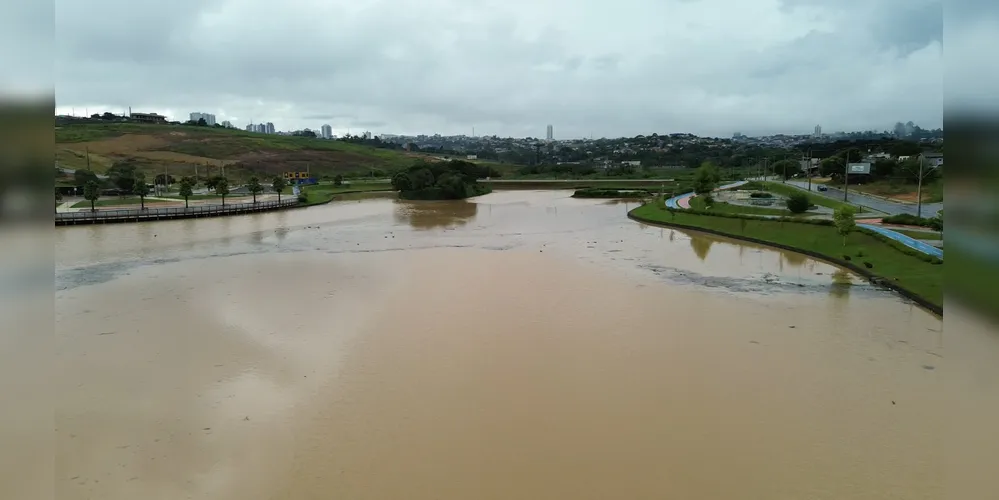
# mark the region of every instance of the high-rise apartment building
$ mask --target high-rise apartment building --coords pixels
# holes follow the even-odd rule
[[[554,137],[553,130],[553,125],[549,124],[547,127],[546,135],[546,139],[550,141],[553,140],[553,135]]]
[[[190,121],[197,122],[203,118],[208,126],[214,126],[216,123],[216,118],[214,114],[197,112],[193,112],[189,114],[190,118]]]
[[[820,125],[816,125],[814,129],[814,136],[818,137],[822,135],[822,129]]]
[[[275,127],[273,123],[271,122],[267,122],[265,126],[264,133],[270,134],[274,134],[275,132]]]
[[[321,126],[321,137],[325,139],[331,139],[332,137],[332,128],[329,124],[325,124]]]

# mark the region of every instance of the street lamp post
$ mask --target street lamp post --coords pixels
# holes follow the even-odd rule
[[[919,170],[917,186],[917,217],[921,217],[921,207],[922,203],[921,198],[921,190],[923,178],[923,156],[921,153],[919,156]]]
[[[844,202],[848,202],[848,190],[849,160],[850,152],[853,148],[847,148],[845,151],[844,161],[845,165],[844,180]]]

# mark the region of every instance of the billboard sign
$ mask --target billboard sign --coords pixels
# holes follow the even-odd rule
[[[871,163],[850,163],[848,166],[848,170],[849,174],[870,174],[871,170]]]

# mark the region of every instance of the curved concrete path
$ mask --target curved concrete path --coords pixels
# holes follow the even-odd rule
[[[689,193],[681,194],[665,200],[666,206],[677,209],[690,209],[689,203],[690,199],[696,195],[693,191]],[[729,189],[746,184],[749,181],[739,181],[721,186],[715,189],[715,191]]]

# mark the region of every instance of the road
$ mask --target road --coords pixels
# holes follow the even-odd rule
[[[850,203],[860,205],[893,215],[902,214],[917,215],[917,205],[889,201],[882,199],[858,193],[854,191],[849,191],[847,196]],[[826,191],[817,191],[817,183],[812,183],[811,188],[814,194],[837,200],[843,200],[843,191],[829,186]],[[943,210],[943,202],[939,203],[922,203],[922,217],[934,217],[938,211]],[[805,181],[788,180],[787,183],[806,190],[809,188],[809,183]]]

